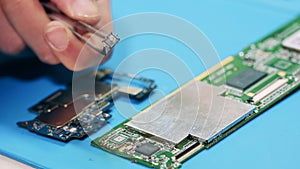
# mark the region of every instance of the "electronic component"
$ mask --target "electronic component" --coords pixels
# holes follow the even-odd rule
[[[70,85],[65,89],[58,90],[35,105],[28,109],[32,112],[38,113],[38,116],[33,120],[17,123],[18,125],[36,133],[57,139],[63,141],[68,141],[75,138],[80,139],[98,130],[105,125],[110,117],[109,111],[113,104],[112,101],[113,97],[116,98],[122,94],[128,94],[133,99],[140,100],[146,97],[156,86],[153,80],[143,78],[128,74],[116,72],[106,69],[102,69],[95,72],[91,72],[79,77],[72,82],[76,84],[76,93],[75,97],[72,97],[72,85]],[[91,91],[85,82],[94,75],[96,77],[94,85],[95,90]],[[111,83],[115,81],[119,82],[116,85]],[[127,82],[131,82],[130,87]]]
[[[197,151],[198,151],[202,148],[203,148],[202,144],[199,141],[195,140],[195,141],[190,144],[189,144],[186,146],[179,152],[173,157],[172,156],[172,161],[177,161],[181,162],[185,160],[190,155],[196,152]]]
[[[267,64],[268,66],[284,71],[290,73],[294,71],[298,68],[298,64],[297,64],[292,61],[285,59],[279,58],[275,58],[268,63]]]
[[[93,140],[91,144],[96,147],[149,167],[160,169],[173,168],[180,168],[183,162],[202,150],[207,149],[214,145],[224,138],[229,135],[254,118],[300,87],[299,73],[300,71],[300,49],[299,45],[300,33],[300,17],[290,23],[264,39],[253,44],[236,55],[228,58],[219,64],[189,82],[162,99],[147,108],[140,113],[120,124],[104,135]]]
[[[113,141],[118,144],[120,144],[124,143],[127,139],[127,137],[123,135],[119,135],[112,140]]]
[[[136,147],[135,150],[136,152],[146,156],[149,157],[158,151],[159,151],[160,148],[154,144],[152,143],[145,143],[141,145]]]
[[[282,70],[286,70],[290,68],[292,64],[293,63],[287,62],[289,61],[280,60],[278,61],[271,66],[275,66],[274,67]]]
[[[257,95],[253,96],[255,97],[249,99],[249,101],[254,103],[255,104],[256,104],[266,97],[273,92],[284,85],[288,83],[288,79],[280,79],[276,81],[262,90],[261,92],[257,93]]]
[[[48,113],[42,113],[37,116],[34,120],[22,122],[18,122],[17,124],[22,127],[26,128],[31,131],[36,133],[57,139],[63,141],[68,141],[73,138],[81,139],[102,127],[108,122],[105,121],[111,117],[110,114],[103,112],[108,110],[111,106],[111,103],[107,102],[103,103],[92,103],[88,100],[82,99],[80,101],[83,106],[78,115],[74,109],[74,105],[72,104],[65,108],[60,107]]]
[[[283,46],[287,48],[295,50],[300,51],[300,30],[296,32],[290,36],[285,39],[282,43]]]
[[[140,131],[147,133],[175,144],[177,144],[189,135],[196,137],[202,141],[209,142],[216,137],[250,114],[255,110],[254,106],[218,95],[226,90],[222,87],[218,87],[199,81],[195,81],[185,86],[181,89],[158,102],[147,109],[138,115],[134,117],[127,123],[125,125]]]
[[[226,85],[230,86],[237,89],[244,91],[245,90],[258,81],[263,78],[268,74],[263,72],[261,72],[250,68],[243,71],[239,74],[230,79],[226,82]]]

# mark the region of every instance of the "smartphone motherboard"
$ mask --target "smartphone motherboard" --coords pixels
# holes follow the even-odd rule
[[[209,148],[269,108],[291,93],[299,88],[300,84],[300,17],[299,17],[265,38],[249,46],[234,56],[229,57],[214,67],[179,88],[164,98],[158,101],[135,116],[123,122],[104,135],[92,141],[92,145],[116,155],[120,156],[149,167],[161,169],[164,168],[168,169],[181,167],[183,162],[203,150]]]

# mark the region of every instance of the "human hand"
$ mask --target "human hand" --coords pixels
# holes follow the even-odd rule
[[[78,70],[98,64],[99,56],[97,53],[90,48],[88,53],[83,60],[75,66],[77,60],[84,43],[76,38],[68,28],[62,23],[58,21],[51,21],[48,17],[39,1],[37,0],[0,0],[1,7],[0,10],[0,50],[6,53],[15,54],[19,52],[27,45],[35,52],[41,61],[50,64],[56,64],[61,63],[71,70]],[[92,25],[97,28],[100,28],[111,22],[110,1],[108,0],[51,0],[57,7],[59,9],[69,17],[76,20],[83,21]],[[84,33],[83,36],[90,37],[91,33]],[[111,27],[110,26],[106,32],[112,32]],[[102,62],[108,59],[105,57]]]

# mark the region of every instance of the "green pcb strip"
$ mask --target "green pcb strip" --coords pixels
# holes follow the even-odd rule
[[[174,137],[183,137],[179,141],[171,137],[164,133],[160,132],[159,127],[135,124],[133,120],[149,116],[149,114],[158,109],[161,103],[166,102],[169,98],[174,97],[180,92],[189,92],[188,89],[192,82],[188,83],[181,89],[177,89],[165,98],[151,106],[132,118],[127,120],[114,128],[109,132],[102,136],[92,141],[92,145],[108,152],[128,159],[134,162],[153,168],[163,169],[180,168],[183,162],[205,149],[209,148],[269,108],[299,88],[300,84],[300,17],[299,17],[263,39],[251,45],[236,55],[230,57],[193,80],[199,81],[200,91],[207,86],[218,92],[215,96],[220,100],[232,105],[241,105],[231,109],[241,116],[237,118],[230,114],[225,113],[226,117],[219,118],[227,122],[217,133],[217,128],[211,129],[206,127],[200,128],[203,130],[195,130],[185,135],[179,135],[185,131],[178,130]],[[180,124],[175,123],[170,120],[164,122],[171,126],[177,126],[188,122],[183,119]],[[219,102],[213,103],[213,107],[218,107]],[[192,108],[187,108],[186,111],[192,111]],[[243,106],[243,110],[238,109]],[[215,119],[210,120],[213,123]],[[200,108],[204,105],[200,104]],[[171,106],[166,108],[172,108],[172,104]],[[206,133],[214,133],[209,135]],[[225,106],[224,111],[227,111]]]

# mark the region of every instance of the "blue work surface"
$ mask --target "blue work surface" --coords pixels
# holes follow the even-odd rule
[[[181,28],[180,24],[174,27],[171,23],[164,23],[154,22],[145,17],[144,22],[124,22],[124,28],[133,30],[147,23],[158,29],[152,34],[151,30],[143,29],[149,33],[142,32],[132,33],[127,38],[122,26],[122,22],[126,16],[139,13],[152,12],[150,16],[162,13],[182,18],[202,31],[212,43],[220,58],[222,60],[272,32],[299,15],[300,11],[300,0],[229,0],[193,1],[169,0],[162,1],[156,0],[149,1],[143,0],[126,1],[122,0],[112,0],[112,8],[113,16],[116,20],[115,30],[124,38],[116,47],[111,60],[102,66],[132,73],[140,72],[139,74],[154,79],[158,85],[158,88],[149,99],[140,103],[132,103],[137,110],[141,110],[150,104],[173,90],[183,83],[204,71],[205,67],[192,49],[178,39],[170,38],[165,31],[161,36],[158,31],[167,24],[171,25],[170,32]],[[24,52],[22,57],[16,58],[8,58],[1,62],[0,73],[0,101],[1,105],[0,118],[0,129],[1,133],[0,146],[0,153],[36,167],[51,168],[145,168],[142,166],[90,146],[91,139],[97,137],[136,113],[126,111],[129,103],[120,99],[118,109],[113,109],[111,118],[108,125],[102,130],[83,140],[75,140],[68,143],[64,143],[40,136],[18,127],[15,122],[33,119],[36,115],[28,112],[27,108],[54,91],[63,87],[72,77],[72,73],[64,69],[61,65],[51,66],[40,63],[30,52]],[[245,168],[280,169],[284,168],[293,169],[300,169],[299,160],[300,120],[299,106],[300,92],[296,92],[290,96],[213,147],[200,153],[184,163],[183,168],[207,168],[214,169],[227,168],[234,169]],[[187,34],[193,38],[193,33],[188,30],[179,32],[183,35]],[[199,41],[199,46],[204,45]],[[148,66],[143,70],[144,65]]]

